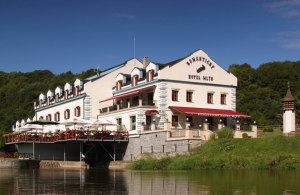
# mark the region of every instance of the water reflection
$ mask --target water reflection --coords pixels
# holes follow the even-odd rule
[[[165,171],[113,171],[93,170],[47,169],[35,170],[37,169],[0,169],[0,194],[137,194],[141,194],[145,195],[150,194],[162,194],[167,195],[180,194],[296,194],[300,192],[300,186],[298,182],[300,178],[300,171]]]

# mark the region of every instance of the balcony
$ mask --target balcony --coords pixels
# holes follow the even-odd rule
[[[151,108],[156,108],[155,104],[154,103],[142,102],[142,103],[138,101],[135,101],[131,102],[127,102],[127,104],[120,104],[107,107],[103,108],[100,109],[100,114],[106,114],[112,112],[124,110],[134,108],[140,107]]]

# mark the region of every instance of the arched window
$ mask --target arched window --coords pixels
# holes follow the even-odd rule
[[[43,120],[44,119],[42,115],[41,117],[40,115],[39,120]]]
[[[54,115],[55,121],[57,121],[55,122],[60,121],[60,113],[58,112],[57,111]]]
[[[46,116],[46,120],[51,121],[51,114],[49,114]]]
[[[67,108],[64,112],[64,117],[65,119],[69,119],[70,117],[70,110],[68,109]]]
[[[81,113],[80,112],[80,107],[78,105],[74,110],[75,116],[78,117],[79,117]]]

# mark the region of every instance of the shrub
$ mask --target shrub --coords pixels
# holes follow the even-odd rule
[[[265,127],[264,129],[263,127],[263,132],[273,132],[275,130],[271,127]]]
[[[210,140],[216,140],[216,134],[214,133],[210,135]]]
[[[229,139],[227,138],[233,138],[234,136],[233,130],[229,128],[223,128],[221,129],[216,132],[219,139],[225,138]]]
[[[247,133],[243,133],[242,136],[242,138],[249,138],[248,134]]]

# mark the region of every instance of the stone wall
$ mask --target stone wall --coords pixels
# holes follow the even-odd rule
[[[149,132],[145,132],[136,137],[130,137],[128,145],[123,160],[127,161],[131,161],[136,160],[146,155],[148,156],[152,156],[156,158],[160,158],[168,156],[174,156],[180,154],[188,154],[190,149],[202,143],[202,140],[189,140],[185,139],[177,140],[173,140],[167,141],[167,131],[151,131]]]
[[[12,159],[3,159],[1,160],[0,161],[0,168],[39,168],[39,165],[40,161],[38,160],[28,160]]]
[[[40,163],[40,168],[43,169],[61,168],[89,168],[87,164],[83,161],[56,161],[46,160],[42,160]]]

